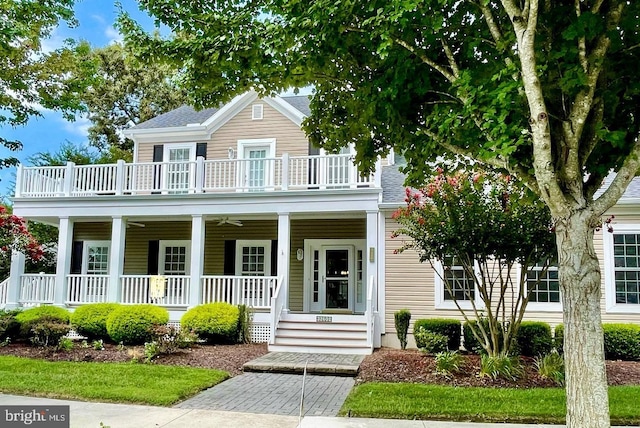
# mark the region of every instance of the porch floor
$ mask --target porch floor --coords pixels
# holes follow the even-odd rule
[[[271,352],[244,364],[243,368],[245,372],[265,372],[288,373],[303,373],[306,364],[308,374],[342,376],[356,376],[358,372],[365,355],[341,354],[327,354],[305,353],[281,352]]]

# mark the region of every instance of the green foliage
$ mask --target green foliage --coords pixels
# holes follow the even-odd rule
[[[564,328],[563,324],[559,324],[555,326],[554,331],[554,346],[558,353],[562,355],[563,354],[564,346]]]
[[[462,368],[464,361],[463,356],[456,351],[446,351],[435,354],[436,372],[438,373],[448,375],[452,374],[456,374],[460,372]]]
[[[101,351],[105,349],[104,347],[104,343],[103,339],[99,339],[97,340],[93,340],[91,344],[92,348],[97,351]]]
[[[90,340],[100,339],[105,340],[109,339],[106,325],[108,316],[116,309],[121,306],[116,303],[95,303],[84,305],[79,307],[71,314],[70,319],[72,326],[78,334],[85,336]]]
[[[239,324],[238,327],[238,343],[251,343],[251,334],[252,314],[252,310],[246,305],[238,305],[239,312],[238,319]]]
[[[549,324],[544,322],[524,321],[521,324],[516,335],[515,344],[515,352],[521,355],[531,357],[548,354],[553,349],[553,340]]]
[[[394,313],[394,317],[396,332],[401,345],[401,349],[406,349],[407,345],[407,336],[411,318],[411,312],[407,309],[402,309]]]
[[[11,340],[14,339],[18,336],[20,329],[20,325],[16,318],[17,314],[21,312],[19,309],[15,309],[11,310],[0,310],[0,341],[3,341],[7,339]]]
[[[58,347],[62,338],[69,333],[71,327],[68,322],[62,322],[56,317],[46,315],[41,317],[36,321],[29,323],[30,327],[29,338],[33,345],[37,346],[48,347],[46,346]]]
[[[31,308],[18,313],[15,318],[20,325],[20,337],[27,338],[31,337],[31,331],[34,325],[44,320],[48,322],[51,321],[59,322],[61,324],[69,324],[70,314],[66,309],[59,307],[48,305]]]
[[[125,344],[142,344],[153,339],[153,330],[156,326],[165,325],[169,320],[169,315],[166,309],[156,306],[148,304],[142,304],[140,305],[123,305],[113,310],[107,318],[107,331],[111,340],[117,343],[123,342]]]
[[[202,339],[211,343],[221,343],[236,342],[238,335],[238,326],[239,310],[237,306],[222,302],[217,302],[197,306],[191,309],[184,314],[181,320],[181,327],[196,334]]]
[[[67,352],[72,350],[74,346],[73,340],[68,337],[65,336],[60,339],[58,345],[58,349],[63,351],[67,351]]]
[[[612,360],[640,360],[640,325],[632,324],[603,324],[604,336],[604,340],[605,358]]]
[[[489,335],[490,329],[490,325],[488,319],[485,317],[480,317],[479,321],[473,320],[463,323],[463,331],[464,347],[468,352],[477,353],[486,353],[486,350],[482,343],[477,340],[473,334],[473,328],[481,339],[483,339],[479,325],[481,324],[486,334]],[[496,342],[497,344],[496,350],[504,355],[505,351],[503,348],[504,338],[503,333],[505,328],[499,323],[497,323],[496,328],[498,337]]]
[[[545,355],[535,357],[535,365],[538,372],[542,377],[552,380],[559,386],[563,386],[565,381],[565,373],[564,358],[555,350],[553,350]]]
[[[484,354],[481,357],[481,366],[479,374],[481,378],[486,376],[495,379],[501,378],[514,381],[519,379],[524,376],[525,372],[523,365],[518,357],[510,356],[492,356]]]
[[[448,349],[453,351],[460,349],[461,337],[461,322],[455,319],[437,318],[433,318],[431,319],[419,319],[414,322],[414,331],[421,328],[426,330],[444,335],[448,338]],[[418,345],[419,348],[422,347]]]
[[[448,340],[447,336],[420,328],[420,329],[414,331],[414,337],[419,349],[423,352],[429,355],[433,355],[438,353],[447,351]]]
[[[171,326],[164,325],[155,327],[153,331],[153,340],[144,344],[144,351],[145,361],[149,362],[161,355],[165,355],[175,353],[183,349],[189,348],[197,341],[197,337],[194,333]]]
[[[76,144],[70,142],[66,142],[54,151],[39,152],[27,158],[28,163],[34,166],[64,166],[68,162],[72,162],[78,165],[103,164],[114,163],[122,157],[120,153],[107,151],[101,152],[94,148],[88,147],[86,145]]]

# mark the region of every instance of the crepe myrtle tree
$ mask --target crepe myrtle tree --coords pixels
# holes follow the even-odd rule
[[[528,269],[539,263],[545,273],[554,258],[555,242],[550,213],[547,207],[527,189],[507,176],[498,174],[461,172],[447,175],[441,169],[421,190],[406,189],[406,206],[397,210],[392,216],[401,226],[391,237],[404,240],[398,252],[410,249],[417,251],[421,261],[430,263],[444,285],[446,292],[466,321],[476,320],[468,325],[485,352],[491,356],[506,356],[511,348],[524,315],[531,291],[538,283],[526,281]],[[461,306],[461,300],[470,303],[470,308]],[[456,271],[452,270],[453,263],[463,269]]]
[[[312,1],[268,0],[197,2],[182,0],[141,0],[140,5],[173,32],[164,39],[157,39],[124,15],[119,21],[127,42],[145,60],[162,60],[182,70],[182,81],[197,106],[215,106],[252,87],[265,94],[312,84],[315,91],[304,127],[311,141],[330,149],[352,143],[357,147],[356,159],[364,168],[371,167],[378,155],[393,147],[407,156],[409,177],[418,182],[430,171],[430,162],[447,153],[458,154],[517,176],[548,205],[555,227],[564,322],[568,428],[610,426],[600,306],[601,274],[592,239],[604,213],[615,204],[638,171],[640,151],[638,109],[640,102],[640,2],[624,0],[580,0],[557,2],[546,0],[394,0]],[[611,171],[615,176],[605,191],[595,194]]]

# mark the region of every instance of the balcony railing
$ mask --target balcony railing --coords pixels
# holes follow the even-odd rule
[[[161,277],[164,283],[160,285],[160,292],[156,294],[151,286],[151,279],[154,276],[146,275],[123,275],[121,278],[121,303],[126,304],[154,304],[164,306],[183,306],[185,307],[189,305],[189,293],[190,277],[186,276],[167,276]]]
[[[269,308],[272,295],[275,289],[277,278],[270,276],[259,277],[227,276],[202,276],[202,303],[223,302],[229,303],[234,305],[243,304],[256,309],[260,309]]]
[[[4,307],[6,305],[8,298],[8,293],[10,278],[7,278],[1,282],[0,283],[0,307]]]
[[[23,274],[20,279],[20,288],[18,302],[25,306],[29,306],[41,304],[51,304],[54,302],[55,274]]]
[[[379,176],[360,174],[349,155],[307,156],[291,157],[285,153],[281,158],[214,160],[205,160],[199,156],[195,161],[171,162],[127,163],[119,160],[116,164],[98,165],[76,165],[70,162],[65,166],[37,167],[18,167],[16,183],[16,197],[75,197],[104,195],[175,194],[229,192],[247,192],[336,189],[379,186]]]

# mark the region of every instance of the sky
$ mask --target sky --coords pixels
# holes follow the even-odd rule
[[[17,157],[22,163],[26,163],[28,157],[39,152],[54,152],[66,141],[76,144],[87,144],[87,130],[90,123],[85,119],[80,118],[74,122],[68,122],[58,113],[52,111],[42,110],[43,117],[33,117],[26,126],[17,128],[5,127],[0,127],[0,132],[5,138],[20,140],[23,144],[23,149],[18,152],[10,152],[5,147],[0,147],[0,159],[12,155]],[[64,23],[57,27],[53,33],[51,38],[43,42],[43,47],[47,50],[53,50],[62,46],[64,40],[70,38],[77,40],[86,40],[94,47],[103,47],[121,40],[121,36],[113,26],[119,12],[115,4],[117,0],[78,0],[75,9],[75,15],[79,25],[71,29]],[[146,29],[150,31],[154,28],[153,20],[144,12],[140,11],[137,2],[133,0],[120,0],[123,9],[127,12]],[[15,179],[15,168],[0,169],[0,197],[6,200],[12,190],[10,185]]]

